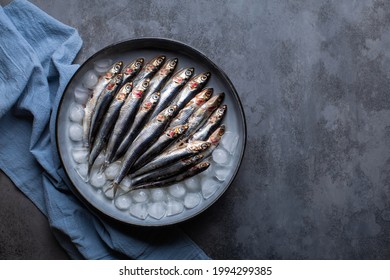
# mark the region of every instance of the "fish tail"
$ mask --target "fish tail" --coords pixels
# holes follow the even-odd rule
[[[110,164],[111,163],[107,160],[105,160],[103,164],[101,166],[99,170],[98,174],[102,174]]]

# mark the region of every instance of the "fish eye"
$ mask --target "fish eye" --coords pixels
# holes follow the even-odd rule
[[[117,71],[119,70],[120,66],[118,65],[116,65],[114,69]]]
[[[138,60],[135,64],[135,67],[140,67],[141,64]]]
[[[126,90],[130,90],[131,86],[129,85],[127,85],[126,88]]]
[[[156,100],[158,99],[158,96],[157,95],[153,95],[153,99]]]
[[[185,75],[190,76],[192,73],[192,71],[188,70],[186,70]]]
[[[144,81],[142,85],[144,88],[148,87],[149,83],[146,81],[145,82]]]
[[[175,112],[173,111],[175,110],[171,107],[172,108],[169,108],[168,112],[171,113]]]
[[[207,144],[203,144],[201,145],[202,149],[206,149],[207,148]]]
[[[161,58],[160,57],[157,61],[159,64],[162,63],[163,59]]]
[[[174,60],[172,61],[171,61],[169,65],[173,67],[174,66],[176,65],[176,61]]]
[[[205,81],[207,78],[207,76],[206,75],[202,75],[201,77],[201,81]]]

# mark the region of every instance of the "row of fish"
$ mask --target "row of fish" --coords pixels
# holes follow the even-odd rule
[[[225,131],[225,126],[221,124],[228,107],[222,104],[224,97],[224,92],[213,96],[213,89],[205,87],[211,76],[211,72],[205,72],[194,76],[195,68],[185,68],[175,72],[178,62],[178,58],[168,59],[162,54],[145,63],[144,58],[139,58],[124,66],[122,61],[116,62],[104,75],[100,77],[87,102],[83,122],[83,146],[89,149],[88,164],[88,174],[100,153],[104,152],[105,160],[99,172],[102,172],[112,163],[120,159],[122,163],[119,173],[113,181],[111,186],[115,193],[122,180],[129,174],[132,182],[130,190],[165,186],[196,175],[208,168],[210,163],[204,160],[208,158],[216,147]]]

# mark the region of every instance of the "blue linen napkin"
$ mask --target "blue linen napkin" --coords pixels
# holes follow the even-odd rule
[[[65,86],[79,66],[71,64],[83,44],[76,30],[54,19],[29,2],[22,0],[17,0],[4,7],[0,7],[0,160],[0,167],[14,183],[47,217],[54,234],[72,259],[117,259],[121,258],[144,259],[208,259],[207,255],[185,234],[177,227],[166,229],[121,228],[105,222],[88,211],[72,193],[63,179],[64,175],[55,145],[55,123],[56,111]]]

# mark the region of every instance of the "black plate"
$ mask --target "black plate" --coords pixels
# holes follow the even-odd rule
[[[56,132],[57,145],[61,160],[66,173],[75,190],[82,200],[91,206],[100,213],[113,219],[128,224],[147,226],[160,226],[173,224],[187,220],[205,210],[217,200],[226,190],[230,186],[238,171],[243,157],[246,143],[246,126],[244,112],[238,95],[233,85],[224,72],[202,53],[187,45],[173,40],[158,38],[142,38],[122,42],[111,45],[99,51],[88,59],[78,70],[74,75],[67,86],[62,97],[57,115]],[[96,62],[106,59],[111,59],[112,61],[123,60],[125,64],[139,57],[143,57],[147,60],[159,54],[165,54],[169,58],[175,57],[179,58],[178,69],[185,67],[195,67],[195,74],[205,71],[210,71],[212,76],[207,86],[214,88],[214,93],[225,92],[225,103],[229,108],[224,120],[227,130],[237,134],[239,138],[237,146],[228,166],[230,174],[211,197],[206,199],[202,197],[199,205],[190,209],[185,208],[181,214],[157,219],[149,215],[144,220],[132,216],[128,210],[121,210],[116,207],[114,201],[106,197],[101,190],[94,187],[82,180],[75,170],[77,165],[72,156],[72,149],[82,145],[69,139],[69,129],[73,124],[69,117],[70,108],[75,102],[74,92],[76,87],[81,86],[83,78],[87,71],[94,69]],[[208,178],[203,176],[199,183],[204,184]],[[150,206],[152,202],[147,202],[144,207]]]

